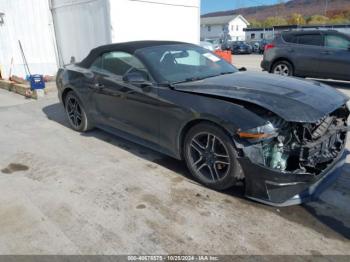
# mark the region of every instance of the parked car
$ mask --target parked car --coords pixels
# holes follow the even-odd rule
[[[220,50],[221,48],[221,44],[219,39],[205,39],[204,42],[208,42],[212,44],[215,51],[216,50]]]
[[[70,125],[75,131],[84,132],[96,127],[149,147],[175,158],[184,159],[193,177],[206,186],[218,190],[224,190],[244,181],[246,197],[272,205],[288,205],[300,203],[317,190],[318,186],[339,172],[346,156],[345,146],[348,127],[347,122],[350,107],[349,98],[325,84],[267,74],[242,72],[229,63],[207,50],[195,45],[176,42],[143,41],[107,45],[96,48],[81,62],[59,69],[57,76],[58,96],[64,107]]]
[[[231,51],[233,42],[232,40],[225,40],[227,41],[223,41],[221,45],[221,49],[225,51]]]
[[[213,44],[209,42],[201,41],[200,44],[200,46],[208,50],[213,52],[214,50],[215,52],[215,48]]]
[[[350,36],[332,30],[326,31],[315,30],[313,31],[295,31],[283,32],[275,38],[273,42],[266,46],[263,60],[260,67],[271,73],[289,76],[309,77],[320,78],[328,78],[344,80],[350,80]]]
[[[272,39],[263,39],[260,41],[259,48],[259,52],[260,54],[264,54],[267,44],[268,45],[274,40]]]
[[[250,45],[243,41],[237,41],[232,43],[231,50],[232,54],[251,54],[252,52],[252,47]]]
[[[249,42],[249,44],[252,48],[252,52],[254,53],[258,53],[260,52],[260,48],[261,42],[262,41],[257,40]]]

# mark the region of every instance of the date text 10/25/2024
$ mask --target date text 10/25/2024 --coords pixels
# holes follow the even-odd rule
[[[190,256],[176,255],[164,255],[166,256],[160,255],[145,255],[141,256],[128,256],[128,261],[219,261],[219,259],[217,256],[201,255],[196,256],[188,255]]]

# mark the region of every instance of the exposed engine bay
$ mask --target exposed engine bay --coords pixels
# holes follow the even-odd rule
[[[345,146],[346,140],[346,136],[348,129],[347,121],[349,114],[349,110],[344,106],[314,123],[298,123],[286,122],[281,118],[270,112],[259,112],[259,115],[265,118],[272,124],[278,135],[270,139],[259,142],[260,152],[262,151],[263,159],[259,158],[258,162],[270,168],[293,173],[307,173],[317,175],[323,171],[339,154]],[[256,150],[247,150],[253,158],[257,156]]]

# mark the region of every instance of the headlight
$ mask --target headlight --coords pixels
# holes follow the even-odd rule
[[[246,130],[238,130],[238,132],[237,133],[240,138],[257,141],[268,139],[274,137],[275,137],[278,135],[277,131],[272,124],[272,123],[269,122],[263,126],[260,126],[252,129]]]
[[[349,111],[350,111],[350,100],[348,101],[347,101],[346,105]]]

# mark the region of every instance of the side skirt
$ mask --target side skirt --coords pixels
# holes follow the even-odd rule
[[[120,130],[109,126],[99,124],[96,127],[106,132],[124,139],[136,144],[143,146],[155,151],[166,155],[176,159],[181,160],[179,157],[168,150],[152,142],[143,139],[133,135]]]

